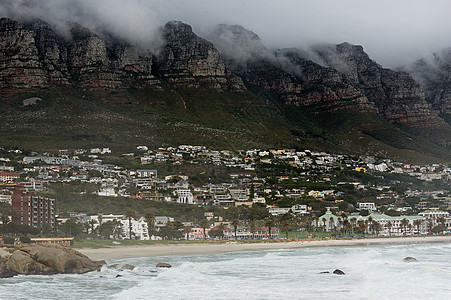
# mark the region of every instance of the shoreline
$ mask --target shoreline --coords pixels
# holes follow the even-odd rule
[[[190,244],[156,245],[128,246],[114,246],[107,248],[76,248],[76,250],[93,260],[106,259],[121,259],[139,257],[176,256],[195,255],[203,255],[245,251],[257,251],[287,249],[293,249],[315,247],[344,247],[361,246],[384,245],[397,245],[427,243],[451,243],[451,236],[423,236],[421,237],[395,237],[348,239],[307,240],[284,242],[260,243],[242,243],[231,241],[227,243],[217,244],[210,243]]]

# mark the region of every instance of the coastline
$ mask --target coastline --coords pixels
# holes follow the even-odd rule
[[[451,236],[423,236],[421,237],[362,238],[358,239],[338,239],[316,240],[306,240],[286,242],[258,243],[242,243],[231,241],[227,243],[217,244],[210,243],[188,244],[158,245],[128,246],[114,246],[107,248],[77,248],[76,250],[87,256],[92,260],[107,259],[120,259],[138,257],[151,257],[164,256],[216,254],[231,252],[248,251],[256,251],[286,249],[292,249],[314,247],[342,247],[361,246],[384,245],[397,245],[427,243],[451,243]]]

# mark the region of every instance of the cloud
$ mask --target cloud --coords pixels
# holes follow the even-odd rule
[[[451,10],[451,1],[447,0],[340,0],[245,0],[126,0],[0,0],[0,15],[20,18],[39,17],[58,27],[59,31],[64,31],[65,21],[74,21],[97,32],[108,30],[123,38],[139,43],[151,44],[158,36],[158,27],[170,20],[178,20],[191,24],[196,33],[204,35],[217,24],[238,24],[258,34],[267,48],[302,47],[318,43],[340,43],[345,41],[362,45],[371,57],[383,65],[391,67],[403,64],[441,49],[451,46],[451,20],[448,15]]]

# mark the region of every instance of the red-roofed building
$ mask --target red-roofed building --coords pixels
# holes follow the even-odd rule
[[[16,179],[20,178],[21,173],[11,172],[0,172],[0,182],[4,182],[8,183],[12,182]]]

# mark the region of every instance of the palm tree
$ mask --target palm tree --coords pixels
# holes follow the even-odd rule
[[[274,220],[270,217],[268,217],[265,221],[265,226],[269,228],[268,229],[269,238],[272,239],[272,234],[271,232],[272,228],[275,224]]]
[[[373,219],[372,226],[373,230],[376,232],[376,236],[378,236],[380,231],[382,230],[382,226],[378,221],[374,220]]]
[[[363,236],[365,236],[365,232],[367,228],[367,222],[363,220],[358,220],[357,222],[359,229],[362,233]]]
[[[185,235],[187,240],[189,240],[189,234],[191,233],[192,227],[188,226],[184,226],[183,229],[183,231]]]
[[[149,239],[151,239],[153,231],[155,221],[155,217],[152,211],[148,210],[147,210],[144,215],[144,217],[146,221],[148,229],[148,231]]]
[[[351,225],[352,231],[353,235],[354,234],[354,230],[357,222],[357,220],[354,216],[353,218],[350,218],[349,221]]]
[[[250,223],[249,226],[249,230],[251,231],[252,235],[252,239],[255,239],[255,232],[257,228],[257,225],[255,221],[254,221]]]
[[[99,214],[97,218],[98,220],[99,226],[102,225],[103,219],[103,215],[101,214]]]
[[[329,222],[330,220],[329,226],[330,224],[329,229],[331,229],[335,227],[335,223],[333,217],[330,217]]]
[[[420,234],[420,227],[422,223],[422,220],[420,219],[416,220],[415,221],[414,219],[413,224],[417,229],[417,233]]]
[[[113,238],[115,239],[119,238],[119,237],[122,232],[122,224],[119,220],[115,219],[112,221],[114,222],[113,233]]]
[[[409,221],[405,218],[404,217],[401,221],[401,225],[403,229],[403,234],[405,237],[406,233],[406,228],[409,223]]]
[[[322,219],[323,225],[323,231],[325,231],[325,227],[326,225],[327,219],[323,217]]]
[[[391,236],[391,229],[393,226],[392,222],[390,221],[389,220],[385,226],[387,229],[388,227],[389,232],[389,236]]]
[[[373,219],[370,215],[367,220],[367,223],[368,233],[370,233],[371,226],[373,221]]]
[[[206,219],[205,219],[201,220],[201,221],[199,225],[203,230],[204,241],[206,238],[206,228],[210,226],[210,222]]]
[[[91,234],[94,234],[94,229],[95,229],[94,227],[96,223],[97,225],[97,221],[95,219],[91,219],[88,223],[90,226],[91,230]]]
[[[124,215],[127,219],[128,217],[129,225],[129,238],[131,241],[132,237],[132,225],[131,220],[132,218],[136,218],[137,213],[136,211],[132,209],[128,209],[125,213]]]
[[[292,227],[292,223],[290,221],[286,220],[287,221],[282,222],[281,227],[285,230],[286,234],[286,239],[288,239],[288,232],[291,227]]]
[[[234,228],[234,237],[236,241],[237,238],[237,231],[239,224],[240,226],[240,221],[238,219],[234,219],[233,221],[232,219],[231,226],[235,227]]]

